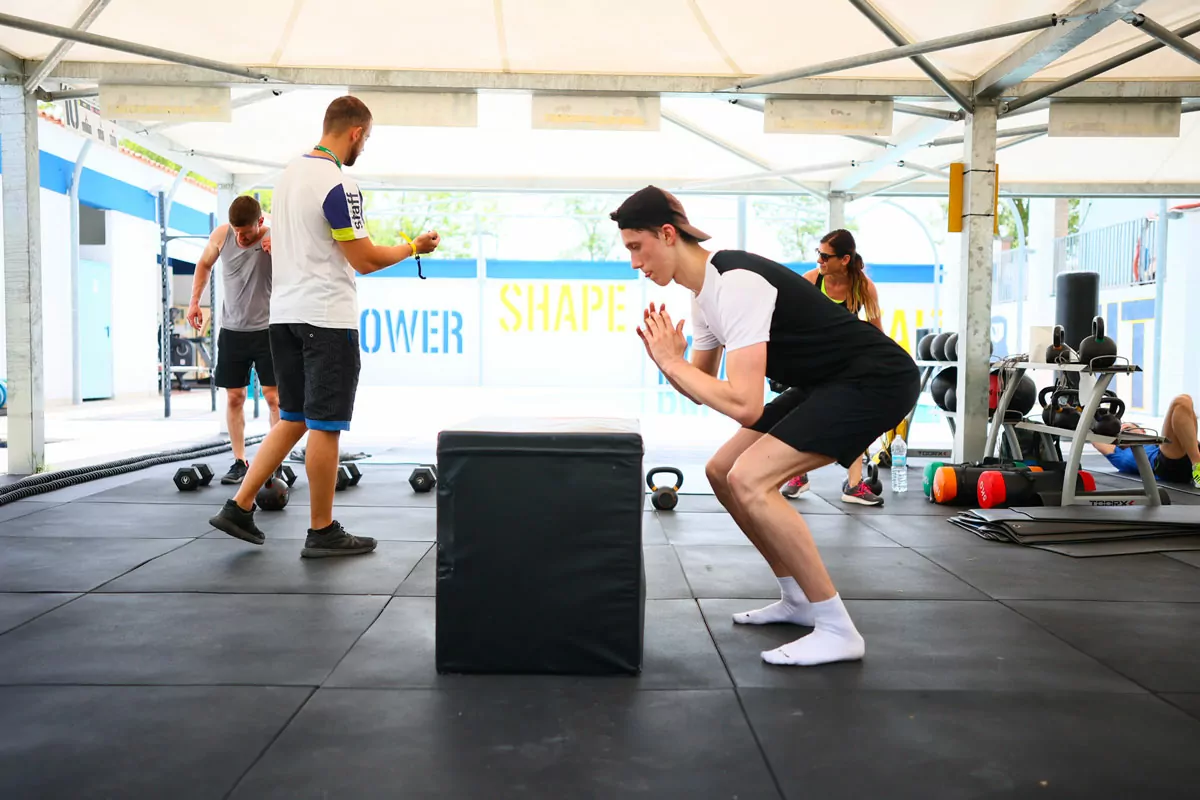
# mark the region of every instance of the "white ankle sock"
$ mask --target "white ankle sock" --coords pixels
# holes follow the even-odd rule
[[[809,604],[814,620],[812,633],[776,649],[762,653],[763,660],[770,664],[810,666],[841,661],[859,660],[865,656],[865,642],[855,627],[839,595],[835,595],[830,600]]]
[[[757,625],[779,623],[788,623],[811,627],[813,623],[812,605],[807,599],[802,589],[792,577],[777,578],[781,592],[781,600],[763,608],[733,614],[734,623]]]

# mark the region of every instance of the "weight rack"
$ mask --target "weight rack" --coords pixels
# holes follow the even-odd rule
[[[1094,369],[1088,365],[1024,361],[1000,369],[1004,373],[1005,389],[998,401],[993,424],[990,428],[986,448],[987,455],[994,455],[1000,429],[1004,430],[1009,445],[1017,460],[1022,457],[1015,428],[1071,439],[1072,444],[1064,473],[1061,506],[1128,505],[1160,506],[1161,501],[1156,480],[1144,446],[1168,442],[1165,437],[1123,432],[1114,437],[1102,436],[1091,431],[1096,412],[1114,376],[1143,371],[1136,364],[1115,365],[1102,369]],[[1094,378],[1092,389],[1075,429],[1062,428],[1023,420],[1019,422],[1003,422],[1009,403],[1024,372],[1029,369],[1076,373]],[[1138,465],[1142,491],[1100,491],[1077,493],[1075,477],[1079,471],[1084,447],[1087,442],[1112,444],[1131,447]]]

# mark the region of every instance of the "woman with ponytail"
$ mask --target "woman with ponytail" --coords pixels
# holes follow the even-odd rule
[[[817,249],[817,267],[805,273],[804,277],[819,288],[831,301],[844,307],[855,316],[863,317],[882,332],[883,326],[876,285],[866,276],[864,262],[857,250],[853,235],[848,230],[838,229],[825,234]],[[881,507],[883,500],[872,492],[862,480],[862,461],[856,461],[848,470],[847,480],[843,486],[842,502]],[[809,489],[807,473],[792,477],[780,490],[786,497],[795,497]]]

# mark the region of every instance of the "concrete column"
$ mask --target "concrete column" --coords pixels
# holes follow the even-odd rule
[[[747,246],[747,200],[745,195],[739,195],[737,198],[737,218],[736,241],[736,248],[740,250],[746,250]]]
[[[959,304],[957,324],[951,329],[958,332],[958,378],[956,390],[958,419],[955,432],[953,457],[955,461],[974,461],[983,458],[987,433],[993,263],[997,106],[981,104],[967,118],[965,138],[965,183],[964,187],[962,249],[958,287]]]
[[[82,404],[82,369],[81,358],[79,270],[80,249],[79,193],[83,167],[94,141],[90,138],[85,140],[76,158],[69,190],[70,210],[70,259],[71,324],[72,370],[72,404],[77,405]]]
[[[1056,242],[1069,235],[1069,220],[1070,210],[1068,198],[1055,198],[1054,203],[1054,237]],[[1053,271],[1050,281],[1065,268],[1066,251],[1057,245],[1054,252]]]
[[[37,100],[25,94],[21,84],[0,85],[0,166],[3,172],[3,230],[8,398],[8,462],[10,474],[27,475],[40,471],[45,461],[41,267],[40,254],[40,190]]]
[[[845,211],[847,196],[841,192],[831,192],[829,195],[829,230],[841,229],[845,227]]]

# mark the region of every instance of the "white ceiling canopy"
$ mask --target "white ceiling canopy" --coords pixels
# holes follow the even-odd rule
[[[444,0],[435,7],[411,0],[356,0],[351,24],[339,24],[328,5],[302,0],[209,0],[203,7],[143,0],[43,0],[37,4],[0,0],[0,69],[37,77],[49,95],[113,85],[232,87],[229,122],[121,122],[127,129],[148,129],[160,144],[232,173],[238,186],[269,183],[281,164],[315,144],[325,106],[338,95],[357,90],[468,92],[477,97],[474,127],[377,125],[364,156],[352,171],[365,183],[408,188],[626,190],[653,182],[679,190],[828,193],[942,193],[946,186],[938,171],[962,156],[962,144],[926,145],[963,134],[959,101],[1001,103],[1000,129],[1025,129],[999,155],[1001,190],[1021,194],[1166,193],[1200,195],[1200,112],[1183,114],[1178,138],[1047,138],[1045,100],[1006,117],[1004,105],[1139,47],[1148,52],[1054,94],[1054,99],[1180,100],[1184,112],[1200,107],[1200,49],[1200,6],[1192,0],[718,0]],[[764,132],[763,100],[802,97],[830,104],[856,98],[895,101],[890,137]],[[538,93],[659,98],[661,115],[649,131],[547,129],[533,125],[533,96]],[[948,37],[973,43],[925,52],[918,58],[853,58]],[[64,47],[45,25],[79,29],[98,38]],[[816,66],[815,74],[738,89],[742,84]],[[1183,29],[1183,45],[1162,43],[1153,31]],[[995,39],[993,29],[1014,23],[1027,30]],[[823,66],[850,58],[858,64],[831,72]],[[197,66],[196,58],[230,67]]]

